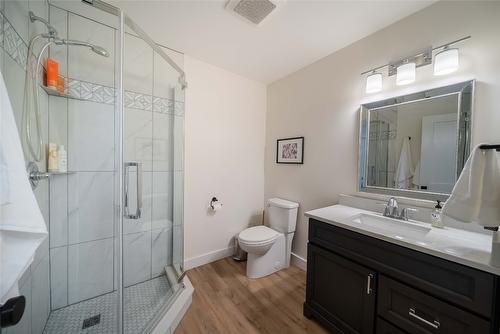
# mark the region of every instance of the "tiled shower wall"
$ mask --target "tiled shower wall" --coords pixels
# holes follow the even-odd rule
[[[43,24],[29,24],[28,11],[32,10],[38,15],[47,19],[56,27],[61,37],[88,41],[104,47],[110,52],[110,58],[103,58],[82,47],[50,47],[50,55],[58,61],[60,72],[67,78],[67,94],[75,99],[49,96],[42,90],[40,96],[44,143],[53,142],[65,145],[68,152],[68,168],[71,174],[51,177],[50,182],[42,181],[35,193],[51,235],[37,252],[34,262],[19,283],[21,291],[27,298],[28,303],[25,315],[19,325],[8,329],[7,333],[42,333],[49,311],[112,291],[117,287],[116,274],[116,256],[117,252],[114,189],[117,164],[115,160],[115,44],[117,33],[115,29],[47,4],[44,0],[1,0],[0,31],[0,64],[19,129],[21,124],[28,38],[44,30]],[[139,220],[125,220],[124,225],[124,280],[126,287],[162,274],[164,266],[172,262],[172,244],[177,241],[182,248],[182,239],[172,240],[173,233],[182,238],[182,213],[184,98],[178,84],[176,72],[138,38],[127,34],[126,40],[125,89],[125,160],[143,162],[144,202],[143,217]],[[183,62],[183,55],[164,49],[180,66]],[[38,166],[43,172],[47,169],[43,160]]]
[[[114,188],[117,162],[114,158],[115,146],[115,97],[114,80],[116,29],[51,6],[42,0],[2,0],[0,20],[0,64],[19,129],[21,125],[28,38],[44,30],[43,25],[29,23],[28,11],[32,10],[38,15],[47,19],[57,28],[60,37],[88,41],[104,47],[110,52],[110,57],[103,58],[84,48],[76,47],[50,47],[50,56],[58,60],[60,72],[67,78],[67,92],[73,99],[49,96],[42,90],[40,96],[44,143],[53,142],[65,145],[68,152],[68,168],[71,174],[51,177],[50,182],[42,181],[35,193],[51,235],[37,252],[34,262],[19,282],[21,293],[27,297],[28,305],[21,323],[8,329],[7,333],[41,333],[50,311],[73,303],[112,291],[116,288],[116,232]],[[126,287],[162,274],[164,266],[172,262],[172,233],[177,229],[177,236],[182,237],[182,208],[184,97],[178,86],[176,72],[138,38],[127,34],[126,41],[125,87],[125,157],[127,161],[141,161],[144,167],[144,204],[143,217],[139,220],[126,220],[124,224],[124,278]],[[178,64],[182,65],[183,55],[164,49]],[[45,159],[39,165],[40,170],[46,171]],[[178,195],[173,200],[174,187]]]
[[[49,97],[49,141],[67,146],[69,175],[54,177],[50,183],[50,206],[51,222],[50,245],[51,273],[51,309],[56,309],[115,290],[117,286],[117,220],[115,214],[116,201],[114,193],[118,163],[115,159],[117,129],[115,123],[115,45],[118,35],[114,28],[52,6],[50,6],[50,20],[63,38],[83,40],[106,48],[111,55],[106,59],[84,48],[58,46],[51,49],[51,56],[59,62],[60,70],[67,79],[67,94],[73,98]],[[136,36],[125,35],[124,93],[125,112],[124,149],[125,161],[140,161],[143,166],[143,216],[138,220],[124,220],[124,285],[129,286],[161,275],[165,266],[172,262],[173,174],[182,175],[183,145],[173,145],[173,137],[183,138],[183,96],[174,87],[178,86],[177,75],[164,60],[158,58],[150,47]],[[165,49],[181,65],[183,56]],[[131,194],[135,190],[131,182]]]
[[[48,6],[46,2],[41,0],[1,0],[0,5],[0,68],[7,87],[9,97],[13,108],[18,130],[22,129],[21,124],[24,94],[25,74],[29,37],[36,33],[40,32],[39,26],[29,22],[28,11],[32,10],[39,16],[48,18]],[[23,275],[19,282],[20,293],[26,297],[27,303],[24,316],[19,324],[4,331],[9,334],[37,334],[42,332],[50,311],[49,266],[49,241],[47,238],[37,251],[33,262]],[[35,193],[39,205],[47,225],[49,221],[49,191],[47,182],[41,182]],[[47,94],[41,89],[40,96],[40,108],[42,119],[42,133],[45,142],[48,137],[48,101]],[[45,171],[45,160],[37,164],[41,170]]]

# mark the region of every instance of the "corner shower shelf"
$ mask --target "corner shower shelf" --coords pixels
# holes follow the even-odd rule
[[[46,87],[48,86],[41,85],[42,89],[49,95],[54,96],[66,98],[78,100],[82,100],[83,99],[64,93],[62,93],[52,88]]]
[[[69,175],[77,173],[73,171],[69,171],[67,172],[47,172],[47,174],[50,178],[52,176],[65,175]]]

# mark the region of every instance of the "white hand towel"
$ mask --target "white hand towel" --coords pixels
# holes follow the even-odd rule
[[[1,206],[10,202],[10,186],[9,182],[8,171],[5,155],[4,150],[2,145],[0,145],[0,206]]]
[[[420,160],[419,159],[415,167],[414,174],[412,182],[417,188],[420,188]]]
[[[397,168],[394,181],[395,181],[395,187],[399,189],[409,189],[411,184],[411,179],[414,173],[410,147],[410,141],[408,137],[404,137],[403,143]]]
[[[499,154],[494,150],[481,150],[478,145],[474,149],[467,161],[458,180],[455,185],[449,199],[446,202],[443,208],[443,214],[454,219],[467,223],[474,222],[482,226],[500,226],[500,171]]]
[[[17,282],[25,270],[31,263],[35,252],[47,235],[47,231],[45,223],[28,180],[22,148],[12,108],[2,75],[0,75],[0,144],[2,172],[0,176],[8,180],[2,180],[1,185],[8,184],[8,200],[0,206],[0,304],[5,302],[12,292],[16,290]]]

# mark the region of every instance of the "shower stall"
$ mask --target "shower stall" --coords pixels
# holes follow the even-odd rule
[[[1,43],[0,56],[1,68],[12,104],[36,198],[46,221],[49,236],[39,249],[33,262],[19,282],[19,290],[28,300],[24,316],[17,325],[0,330],[4,333],[65,333],[150,333],[184,290],[183,269],[184,92],[187,84],[183,69],[183,55],[156,43],[120,9],[98,0],[70,1],[2,0],[0,10]],[[36,66],[39,54],[43,64],[47,56],[57,62],[64,81],[64,90],[48,89],[43,79],[43,66]],[[67,171],[47,170],[47,147],[49,143],[64,145],[67,151]],[[31,48],[30,40],[38,34],[42,36]]]

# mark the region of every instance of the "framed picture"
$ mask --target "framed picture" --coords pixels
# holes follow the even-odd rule
[[[293,138],[286,138],[277,140],[277,149],[276,162],[283,164],[303,164],[304,148],[304,137],[295,137]]]

